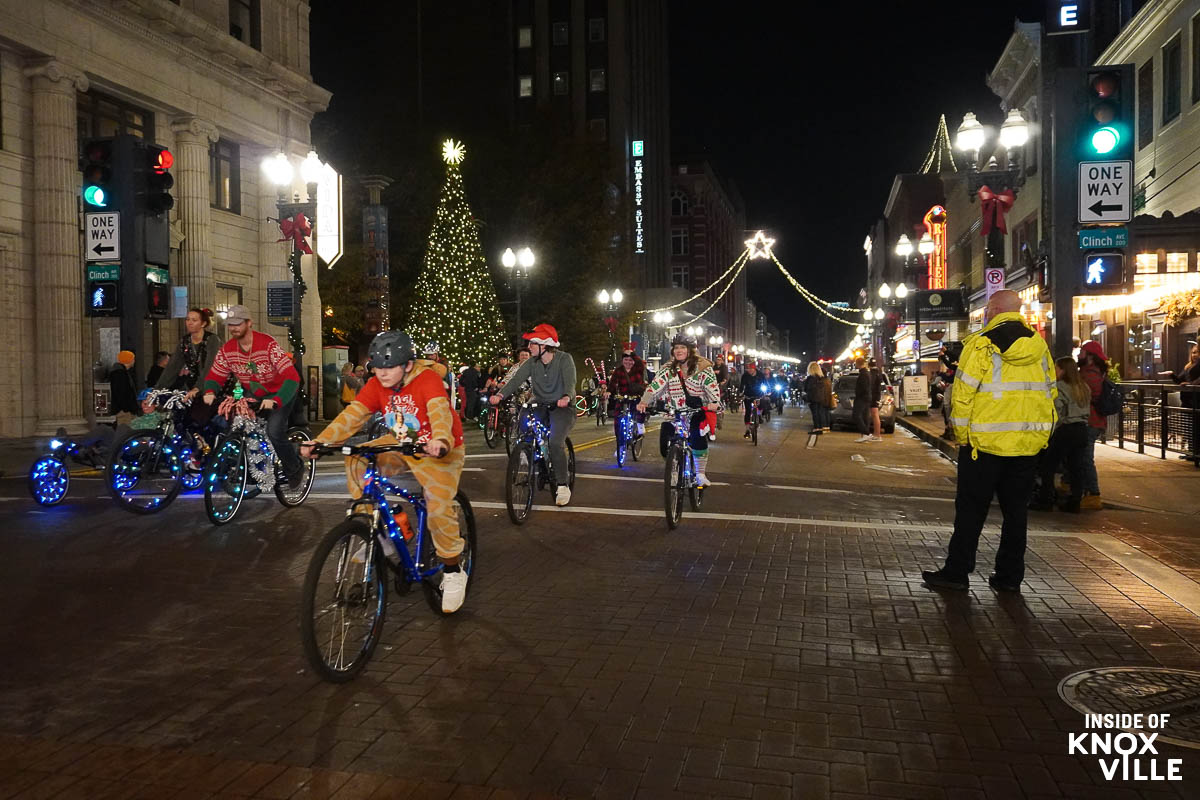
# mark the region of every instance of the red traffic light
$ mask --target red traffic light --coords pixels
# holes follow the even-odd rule
[[[1118,90],[1120,83],[1118,75],[1112,72],[1104,72],[1094,76],[1091,82],[1091,87],[1096,96],[1100,98],[1108,98],[1113,96]]]
[[[154,167],[155,171],[161,173],[173,167],[174,159],[172,154],[169,150],[165,149],[158,150]]]

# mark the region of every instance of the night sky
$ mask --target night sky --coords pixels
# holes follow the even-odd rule
[[[866,274],[862,243],[872,222],[881,216],[895,173],[918,171],[933,138],[939,114],[945,113],[952,136],[965,110],[974,110],[985,123],[998,124],[1003,114],[984,80],[1011,35],[1015,19],[1038,22],[1046,11],[1042,0],[1008,2],[732,3],[670,0],[672,154],[709,157],[721,175],[734,183],[746,202],[748,227],[766,229],[779,240],[775,252],[799,280],[825,299],[852,301]],[[317,2],[313,3],[312,59],[315,80],[334,92],[334,111],[362,104],[365,92],[376,92],[380,122],[412,103],[400,65],[408,60],[413,3]],[[792,330],[792,349],[810,349],[816,315],[773,268],[757,261],[749,276],[750,296],[775,324]],[[470,68],[462,70],[461,81],[472,81]],[[363,82],[363,69],[380,79]]]

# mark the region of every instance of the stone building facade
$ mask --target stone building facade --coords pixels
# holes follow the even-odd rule
[[[265,156],[285,151],[297,166],[309,150],[311,118],[326,107],[331,95],[312,82],[309,64],[308,2],[291,0],[0,0],[0,269],[0,289],[8,304],[4,337],[0,337],[0,437],[48,434],[60,425],[77,432],[95,417],[93,393],[104,367],[104,330],[118,324],[117,319],[85,317],[79,144],[88,137],[128,133],[170,148],[175,155],[170,270],[172,285],[188,287],[188,303],[220,310],[240,301],[256,316],[256,327],[286,341],[286,329],[267,326],[265,315],[266,282],[289,279],[287,244],[277,243],[276,188],[262,180],[259,165]],[[306,264],[305,332],[309,360],[315,364],[320,352],[320,306],[313,264]],[[146,323],[147,353],[138,354],[142,375],[155,349],[171,350],[183,328],[175,319]],[[288,197],[306,193],[297,173],[297,186],[284,189]]]

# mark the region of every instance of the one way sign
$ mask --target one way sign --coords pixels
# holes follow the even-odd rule
[[[1132,161],[1119,161],[1083,162],[1079,163],[1078,208],[1078,222],[1083,223],[1127,222],[1131,220],[1132,203]]]
[[[120,212],[87,212],[85,216],[85,225],[86,231],[85,246],[86,262],[119,261],[121,257],[120,246]]]

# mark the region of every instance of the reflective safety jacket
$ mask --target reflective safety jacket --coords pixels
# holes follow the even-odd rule
[[[1057,394],[1055,372],[1047,344],[1015,311],[998,315],[982,330],[965,338],[952,394],[951,420],[957,440],[972,447],[972,458],[980,451],[1000,456],[1023,456],[1036,454],[1047,445],[1056,419],[1054,400]]]

